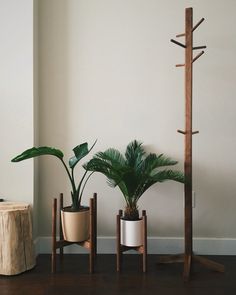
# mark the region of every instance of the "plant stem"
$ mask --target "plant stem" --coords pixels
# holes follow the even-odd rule
[[[72,186],[73,194],[75,194],[76,190],[74,179],[71,175],[69,170],[62,158],[60,158],[61,161],[64,167],[65,168],[70,180]],[[74,200],[73,201],[74,203]]]
[[[94,172],[91,172],[89,176],[87,178],[82,188],[79,198],[79,204],[80,204],[83,193],[84,190],[87,182],[91,176]],[[85,176],[88,171],[86,171],[84,175]],[[82,181],[81,182],[82,184]]]

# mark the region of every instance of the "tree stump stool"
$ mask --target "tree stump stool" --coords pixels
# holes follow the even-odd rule
[[[32,226],[30,210],[30,206],[24,203],[6,202],[1,202],[0,205],[0,275],[15,275],[21,273],[30,269],[34,267],[36,263],[35,258],[32,235]]]

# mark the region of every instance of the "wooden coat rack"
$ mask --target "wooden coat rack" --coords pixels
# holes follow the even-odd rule
[[[180,262],[184,262],[184,270],[183,275],[185,280],[189,280],[191,270],[192,262],[196,261],[202,264],[206,267],[215,271],[224,272],[224,266],[203,257],[197,256],[193,254],[193,238],[192,203],[192,135],[199,133],[199,131],[192,131],[192,96],[193,64],[198,58],[204,54],[203,50],[194,57],[193,56],[193,50],[206,49],[206,46],[193,46],[193,33],[200,25],[204,21],[204,17],[193,27],[193,8],[186,8],[185,13],[185,33],[176,35],[176,37],[185,37],[185,44],[179,42],[175,40],[171,39],[171,42],[185,49],[185,64],[177,64],[176,67],[185,67],[185,130],[176,130],[185,136],[185,154],[184,169],[186,178],[186,182],[184,186],[185,218],[185,253],[182,255],[174,255],[170,257],[161,258],[160,262],[163,263]]]
[[[94,272],[94,260],[96,256],[97,252],[97,194],[95,193],[93,194],[93,198],[90,198],[90,216],[89,237],[87,240],[80,242],[69,242],[64,239],[62,229],[61,216],[60,212],[63,207],[63,195],[61,192],[60,196],[59,215],[59,240],[56,239],[57,233],[57,199],[55,198],[53,199],[52,214],[52,247],[51,272],[54,273],[56,272],[56,250],[60,248],[60,259],[62,260],[64,253],[64,247],[69,245],[76,244],[89,250],[89,272],[92,273]]]

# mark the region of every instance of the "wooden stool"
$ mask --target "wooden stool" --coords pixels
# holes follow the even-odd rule
[[[5,275],[15,275],[23,272],[33,268],[36,264],[33,244],[32,233],[32,226],[30,208],[29,204],[22,203],[6,202],[0,202],[0,251],[1,255],[0,264],[0,274]]]
[[[69,245],[76,244],[85,248],[89,250],[89,272],[92,273],[94,272],[94,259],[97,253],[97,199],[97,195],[98,194],[94,193],[93,198],[90,199],[90,232],[88,240],[80,242],[69,242],[65,240],[63,236],[61,220],[61,215],[59,211],[59,218],[60,226],[59,228],[60,240],[56,241],[56,236],[57,228],[56,230],[57,212],[57,199],[53,199],[52,216],[52,252],[51,269],[52,273],[56,273],[56,249],[60,249],[60,257],[62,258],[64,254],[63,248]],[[63,207],[63,195],[61,192],[60,197],[60,211]]]
[[[119,210],[119,214],[117,216],[117,272],[121,272],[122,262],[122,257],[123,252],[125,252],[129,250],[135,250],[144,256],[142,258],[143,267],[142,268],[144,273],[146,273],[147,269],[147,219],[146,212],[144,209],[142,212],[142,217],[143,225],[142,223],[143,229],[143,245],[136,247],[125,246],[121,244],[121,230],[120,221],[123,213],[122,210]]]

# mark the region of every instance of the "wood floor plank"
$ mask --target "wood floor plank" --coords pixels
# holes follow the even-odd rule
[[[116,272],[116,255],[98,255],[96,261],[94,274],[89,274],[88,269],[88,255],[65,255],[62,264],[57,256],[58,270],[56,274],[51,274],[51,267],[50,255],[39,255],[36,267],[32,270],[16,276],[0,276],[0,295],[55,295],[94,294],[98,295],[103,294],[133,294],[138,295],[143,294],[147,295],[150,294],[167,295],[171,294],[180,295],[203,295],[207,294],[216,295],[236,294],[236,257],[230,256],[221,257],[223,256],[210,257],[219,262],[225,264],[227,271],[223,274],[207,270],[199,264],[194,265],[193,271],[190,282],[185,283],[182,278],[183,268],[183,264],[179,263],[159,265],[155,262],[159,261],[157,255],[148,255],[148,271],[145,275],[142,271],[142,255],[135,255],[131,254],[124,255],[123,267],[121,273]]]

